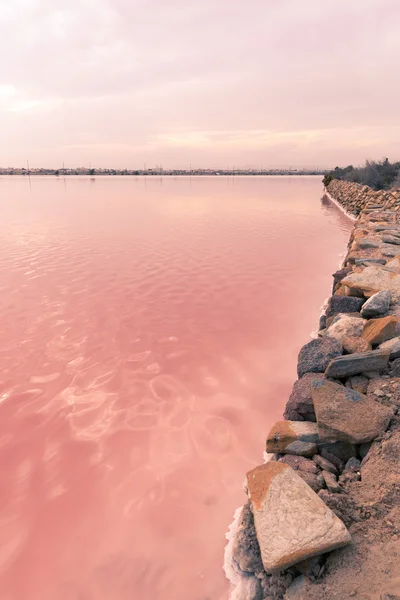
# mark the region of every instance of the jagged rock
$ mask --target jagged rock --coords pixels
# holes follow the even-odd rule
[[[386,341],[379,345],[379,349],[381,350],[385,350],[390,352],[390,359],[400,358],[400,337],[394,337],[391,339]]]
[[[279,462],[269,462],[255,468],[247,474],[247,483],[254,517],[254,521],[264,567],[267,573],[277,572],[308,558],[333,550],[349,543],[352,538],[344,525],[296,472],[287,465]]]
[[[320,455],[314,455],[313,460],[320,468],[333,474],[336,475],[338,474],[338,471],[335,465],[327,459]]]
[[[317,453],[318,449],[316,443],[307,442],[299,441],[295,441],[290,444],[286,446],[285,453],[291,455],[297,455],[303,457],[311,457]]]
[[[363,331],[364,327],[367,322],[365,319],[354,317],[349,316],[344,314],[330,326],[328,328],[326,334],[331,337],[341,342],[343,338],[353,337],[355,338],[360,337]]]
[[[351,443],[340,441],[330,443],[320,443],[318,444],[320,455],[332,462],[338,467],[339,471],[340,471],[344,465],[340,466],[333,460],[332,456],[334,456],[343,463],[345,464],[352,456],[356,456],[357,452],[357,446]],[[328,452],[330,456],[327,455]]]
[[[367,267],[360,273],[353,272],[342,279],[341,284],[344,285],[352,290],[371,295],[379,291],[391,289],[391,275],[389,272],[377,267]]]
[[[335,493],[339,493],[343,490],[337,481],[336,475],[330,472],[326,471],[322,471],[322,475],[324,479],[327,488],[330,492]]]
[[[380,244],[379,242],[370,238],[359,238],[357,241],[357,248],[362,249],[373,248],[377,248],[381,245]]]
[[[357,376],[354,376],[350,378],[349,379],[346,383],[346,387],[349,383],[349,387],[362,394],[366,394],[370,380],[366,377],[361,375]]]
[[[359,312],[365,301],[363,298],[359,298],[347,296],[343,296],[333,295],[328,302],[328,306],[326,312],[326,316],[329,317],[342,313],[348,313]]]
[[[297,470],[314,474],[318,474],[319,470],[317,466],[314,461],[300,456],[290,455],[286,455],[279,461],[288,464],[292,469],[297,471]]]
[[[300,378],[307,372],[317,373],[324,372],[326,368],[332,359],[341,355],[342,353],[342,345],[336,340],[329,337],[325,337],[323,338],[315,339],[306,344],[300,351],[298,358],[298,367],[297,365],[298,377]]]
[[[369,320],[365,326],[362,333],[362,337],[368,341],[372,345],[378,345],[396,336],[397,328],[399,321],[396,317],[392,316],[385,317]]]
[[[333,441],[340,440],[352,443],[359,444],[373,440],[384,433],[393,415],[392,410],[353,390],[329,381],[315,382],[312,386],[312,393],[317,419],[321,441]]]
[[[309,421],[316,422],[315,412],[311,396],[311,382],[324,379],[324,375],[321,373],[306,373],[303,377],[295,382],[293,389],[285,408],[284,417],[286,420],[295,421]]]
[[[361,467],[361,462],[355,457],[351,457],[347,462],[344,470],[347,471],[355,472],[359,471]]]
[[[370,371],[381,371],[387,367],[389,359],[389,353],[384,350],[377,350],[369,352],[351,354],[338,357],[331,360],[325,372],[325,376],[340,379],[363,373]]]
[[[332,275],[334,280],[333,287],[333,291],[334,291],[336,287],[342,280],[345,277],[352,272],[352,268],[350,267],[346,267],[348,268],[343,268],[337,271]],[[344,311],[340,311],[338,312],[342,312]]]
[[[387,234],[382,236],[382,241],[386,243],[396,245],[400,245],[400,240],[399,238],[392,235],[387,235]],[[398,248],[397,253],[400,254],[400,249],[399,250]]]
[[[303,421],[287,421],[283,420],[274,424],[268,434],[266,444],[266,452],[273,453],[299,454],[302,447],[306,449],[304,444],[307,444],[307,448],[311,444],[314,448],[316,443],[319,439],[318,427],[316,423]]]
[[[317,494],[325,485],[324,479],[321,473],[316,474],[310,473],[303,471],[297,471],[298,474]]]
[[[361,315],[366,318],[377,317],[386,314],[389,309],[391,301],[391,292],[388,290],[384,290],[377,293],[370,297],[361,308]]]
[[[326,327],[326,315],[321,315],[319,321],[319,329],[320,331],[325,329]]]
[[[360,353],[364,352],[371,351],[372,347],[370,343],[365,339],[361,337],[343,337],[341,340],[344,352],[347,354]]]
[[[239,520],[237,532],[234,541],[232,553],[234,559],[237,563],[242,571],[252,573],[256,573],[263,570],[263,567],[260,550],[255,530],[253,514],[250,505],[250,501],[243,506]]]

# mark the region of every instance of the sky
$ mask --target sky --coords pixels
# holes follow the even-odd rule
[[[167,168],[211,167],[216,168],[321,168],[363,163],[366,158],[400,159],[400,0],[149,0],[0,0],[0,166],[49,166],[82,166],[124,168],[162,167]]]

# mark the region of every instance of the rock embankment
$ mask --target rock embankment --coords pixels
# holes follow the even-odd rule
[[[364,186],[334,180],[329,184],[328,193],[349,212],[358,216],[343,266],[334,276],[332,295],[327,304],[326,314],[321,317],[318,337],[299,350],[298,377],[286,406],[283,421],[277,422],[266,436],[267,461],[247,474],[245,488],[248,499],[241,512],[232,551],[232,566],[247,584],[234,596],[239,600],[348,600],[400,600],[400,191],[376,192]]]

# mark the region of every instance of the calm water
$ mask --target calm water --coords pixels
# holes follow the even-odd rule
[[[0,178],[0,600],[220,600],[227,598],[228,587],[222,571],[224,535],[236,507],[245,499],[241,487],[245,472],[260,462],[267,429],[281,414],[295,376],[296,354],[316,325],[321,304],[330,291],[332,272],[336,269],[349,237],[351,222],[322,196],[321,178],[206,178],[150,179],[116,178],[78,179]]]

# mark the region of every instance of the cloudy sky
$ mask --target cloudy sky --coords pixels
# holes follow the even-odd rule
[[[400,0],[2,0],[0,14],[0,166],[23,165],[28,158],[31,166],[87,165],[136,168],[141,166],[192,167],[287,167],[330,166],[386,156],[400,160]]]

